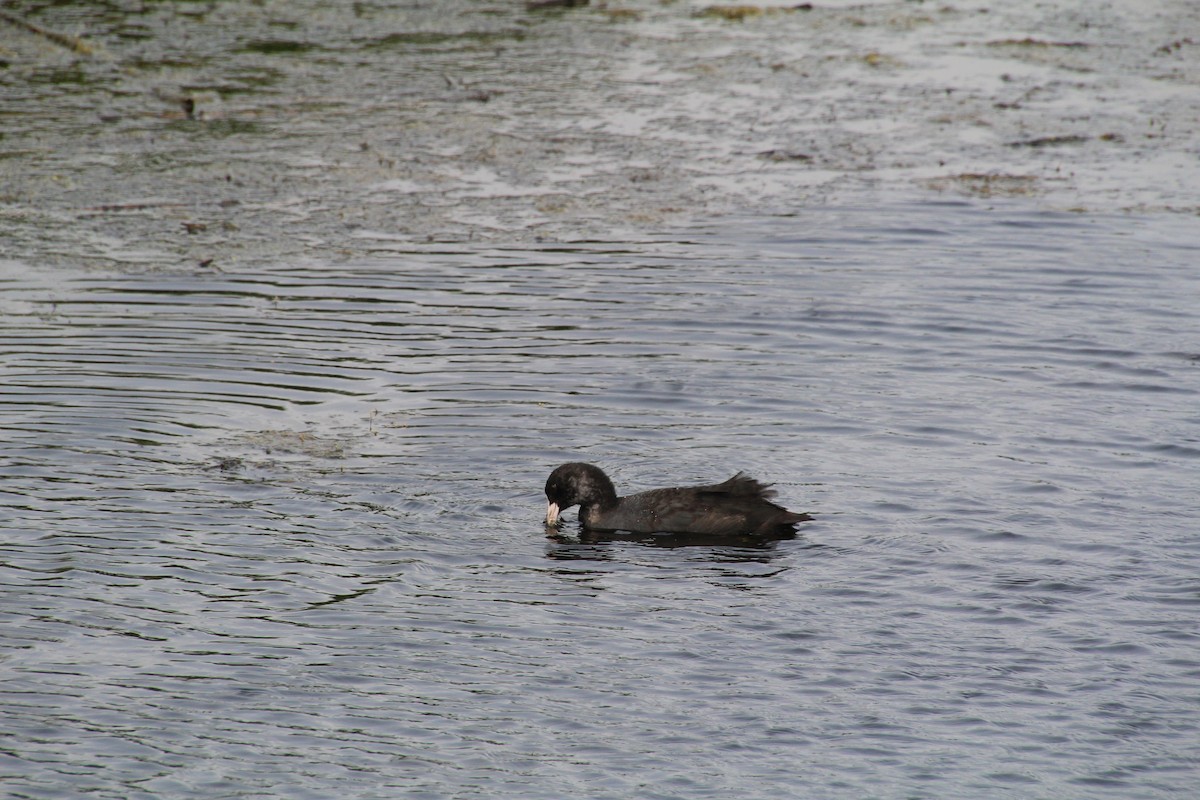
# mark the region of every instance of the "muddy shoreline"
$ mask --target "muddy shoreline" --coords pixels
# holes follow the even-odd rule
[[[592,3],[588,7],[535,11],[515,2],[442,2],[414,8],[378,4],[331,10],[322,4],[226,2],[131,6],[14,4],[0,23],[0,216],[4,257],[35,265],[59,263],[127,269],[226,268],[285,261],[335,261],[402,249],[405,242],[635,241],[648,232],[723,215],[802,211],[805,206],[931,198],[1014,199],[1051,210],[1200,214],[1194,130],[1200,111],[1200,41],[1180,35],[1198,20],[1185,3],[1080,10],[1070,3],[905,3],[738,6],[677,2]]]

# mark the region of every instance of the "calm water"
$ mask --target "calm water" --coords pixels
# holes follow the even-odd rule
[[[1190,796],[1200,775],[1200,500],[1200,245],[1193,218],[1060,216],[1008,206],[941,204],[816,210],[667,234],[635,244],[593,242],[514,249],[461,245],[382,245],[353,265],[287,263],[270,270],[109,273],[8,262],[0,265],[0,515],[1,779],[9,797],[697,798],[866,797],[1160,798]],[[622,490],[723,479],[740,468],[775,484],[787,506],[817,514],[799,538],[762,549],[579,543],[572,516],[562,538],[546,538],[541,486],[553,466],[576,458],[603,464]]]

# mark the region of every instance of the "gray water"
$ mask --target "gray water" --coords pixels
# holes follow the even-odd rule
[[[511,246],[395,243],[343,264],[289,262],[252,270],[97,271],[0,261],[0,620],[0,779],[9,797],[686,798],[874,797],[1159,798],[1192,796],[1200,764],[1200,547],[1196,535],[1200,474],[1200,245],[1189,217],[1066,215],[1013,205],[916,202],[733,219],[619,242],[589,241]],[[545,475],[567,459],[600,463],[624,491],[723,479],[740,468],[777,485],[782,503],[816,515],[796,539],[758,547],[580,540],[573,515],[558,536],[541,525]]]
[[[617,1],[542,13],[511,0],[221,3],[8,3],[0,14],[0,794],[17,798],[995,798],[1191,798],[1200,782],[1200,657],[1197,653],[1200,339],[1195,137],[1200,59],[1191,4],[1160,0],[1132,4],[837,2],[712,14],[706,2]],[[722,480],[740,468],[776,485],[786,506],[815,515],[795,539],[751,547],[746,542],[608,541],[544,529],[542,483],[554,465],[582,458],[604,466],[623,491]]]

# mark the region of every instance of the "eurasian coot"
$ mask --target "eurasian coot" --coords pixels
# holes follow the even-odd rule
[[[545,487],[548,503],[546,524],[557,524],[560,512],[575,505],[580,505],[579,518],[584,528],[605,531],[653,532],[728,535],[788,533],[792,531],[796,523],[812,518],[807,514],[791,512],[769,501],[775,496],[775,491],[740,472],[722,483],[705,486],[658,489],[618,498],[612,482],[600,468],[586,463],[567,463],[555,469],[549,477]]]

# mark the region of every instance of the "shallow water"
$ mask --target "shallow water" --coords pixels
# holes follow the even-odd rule
[[[292,263],[246,271],[109,272],[1,264],[0,615],[3,619],[0,772],[10,797],[523,797],[1182,797],[1194,789],[1200,741],[1197,503],[1199,493],[1200,247],[1188,218],[1057,215],[1014,204],[911,203],[743,218],[626,241],[500,247],[394,243],[350,264]],[[574,524],[547,538],[541,486],[553,465],[578,458],[604,465],[622,490],[723,479],[739,468],[777,485],[783,503],[817,515],[797,539],[759,548],[580,543]]]
[[[1193,794],[1200,750],[1197,546],[1200,366],[1194,141],[1199,55],[1188,5],[834,3],[725,19],[701,2],[604,4],[537,14],[514,2],[227,2],[7,4],[0,25],[0,784],[11,797],[699,798],[862,797],[1167,798]],[[541,486],[553,465],[581,457],[605,466],[623,490],[723,479],[739,468],[777,484],[782,502],[817,515],[797,539],[764,546],[582,541],[574,524],[547,537]]]
[[[377,242],[473,242],[501,246],[542,241],[641,241],[644,234],[726,214],[907,201],[917,192],[954,198],[1020,198],[1053,210],[1200,213],[1195,131],[1200,112],[1200,47],[1193,5],[1170,0],[1099,4],[1062,0],[932,3],[843,0],[805,4],[775,0],[738,19],[710,14],[706,0],[605,2],[567,11],[530,13],[519,0],[372,1],[347,6],[315,0],[165,3],[8,3],[0,14],[0,255],[32,263],[137,270],[210,265],[230,271],[304,261],[351,262]],[[84,52],[13,23],[9,18],[81,40]]]

